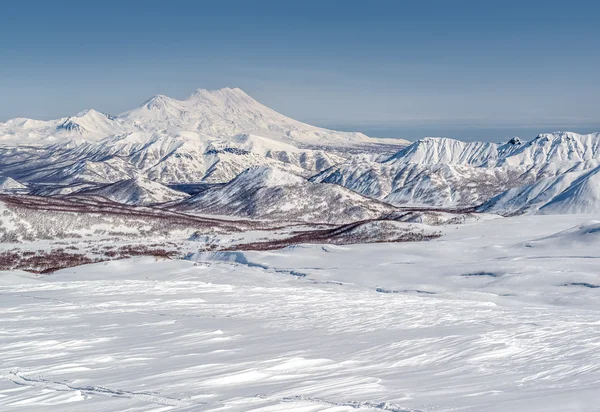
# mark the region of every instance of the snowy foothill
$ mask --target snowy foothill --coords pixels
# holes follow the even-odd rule
[[[0,409],[10,411],[312,411],[595,411],[600,378],[599,263],[597,253],[600,215],[524,216],[506,218],[483,214],[477,220],[438,226],[443,236],[426,242],[382,243],[367,245],[302,244],[269,251],[231,251],[192,253],[185,259],[142,257],[78,266],[42,276],[18,271],[0,273]]]

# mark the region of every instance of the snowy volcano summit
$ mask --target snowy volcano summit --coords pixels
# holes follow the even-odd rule
[[[155,133],[176,135],[186,132],[197,133],[200,140],[215,138],[227,139],[242,134],[253,134],[295,145],[313,145],[328,146],[355,145],[367,143],[381,143],[386,141],[372,139],[361,133],[338,132],[309,125],[287,117],[260,103],[238,88],[223,88],[216,90],[198,89],[185,100],[179,100],[162,95],[157,95],[151,98],[138,107],[116,116],[105,114],[92,109],[85,110],[73,116],[49,121],[41,121],[29,119],[12,119],[0,124],[0,143],[7,145],[20,143],[43,145],[43,144],[76,140],[89,142],[98,141],[111,136],[135,134],[142,140],[150,141]]]
[[[141,106],[118,116],[116,122],[128,125],[132,125],[147,132],[152,132],[185,130],[216,137],[232,137],[242,134],[252,134],[266,137],[295,145],[322,145],[337,146],[376,142],[361,133],[337,132],[305,124],[285,116],[260,103],[238,88],[224,88],[216,90],[197,89],[187,100],[177,100],[161,95],[154,96]]]

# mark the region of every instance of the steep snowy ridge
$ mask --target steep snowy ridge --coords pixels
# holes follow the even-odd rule
[[[412,144],[387,160],[380,162],[357,158],[335,166],[314,177],[314,181],[339,184],[370,197],[377,198],[398,206],[465,208],[485,204],[480,210],[492,211],[505,214],[528,212],[553,213],[588,213],[600,210],[600,202],[596,201],[593,174],[586,173],[600,166],[600,133],[584,135],[567,132],[558,132],[553,134],[542,134],[532,141],[525,143],[516,138],[502,144],[475,142],[465,142],[444,138],[426,138]],[[544,206],[553,198],[559,195],[560,203]],[[567,190],[581,176],[577,189]]]
[[[396,154],[391,158],[399,161],[408,163],[431,164],[437,164],[442,163],[446,164],[475,166],[494,165],[500,158],[511,154],[522,145],[522,141],[514,139],[507,143],[503,144],[497,144],[489,142],[465,142],[448,138],[435,138],[429,137],[420,140],[410,145]]]
[[[600,166],[596,168],[566,173],[554,177],[544,178],[531,184],[511,189],[491,199],[479,208],[481,211],[505,214],[537,213],[548,214],[588,214],[600,211]]]
[[[573,163],[600,159],[600,132],[583,135],[570,132],[557,132],[555,133],[547,133],[538,135],[535,139],[521,146],[518,150],[503,158],[500,163],[511,166],[520,165],[539,165],[551,163]]]
[[[295,175],[276,168],[257,167],[248,169],[224,186],[211,188],[173,206],[174,208],[188,212],[246,217],[260,219],[287,221],[296,221],[316,223],[347,223],[360,220],[379,218],[396,210],[392,206],[364,197],[341,186],[312,182]]]
[[[522,145],[521,141],[514,139],[504,144],[473,142],[463,142],[447,138],[425,138],[412,144],[387,160],[382,162],[373,161],[363,158],[356,158],[331,168],[314,177],[314,181],[338,184],[365,195],[386,201],[397,206],[462,208],[476,206],[513,185],[532,180],[534,175],[524,167],[493,167],[502,156],[506,156],[517,150]]]

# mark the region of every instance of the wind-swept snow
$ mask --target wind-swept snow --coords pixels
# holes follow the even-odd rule
[[[600,377],[600,335],[597,330],[600,286],[597,252],[598,214],[591,223],[587,215],[498,217],[486,216],[476,223],[443,227],[444,237],[429,242],[364,245],[302,245],[269,252],[230,252],[196,254],[192,261],[167,261],[152,257],[114,261],[66,269],[47,276],[0,273],[0,404],[0,409],[19,411],[216,411],[398,411],[533,412],[596,411]]]

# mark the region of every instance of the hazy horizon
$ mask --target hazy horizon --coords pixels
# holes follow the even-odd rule
[[[500,142],[508,140],[514,137],[518,137],[524,140],[531,140],[543,133],[565,132],[566,131],[581,134],[600,132],[600,125],[596,127],[592,126],[542,126],[475,126],[439,125],[356,125],[330,124],[324,123],[317,126],[343,131],[361,132],[371,137],[390,138],[398,138],[413,141],[426,137],[445,137],[467,141],[483,141]]]

